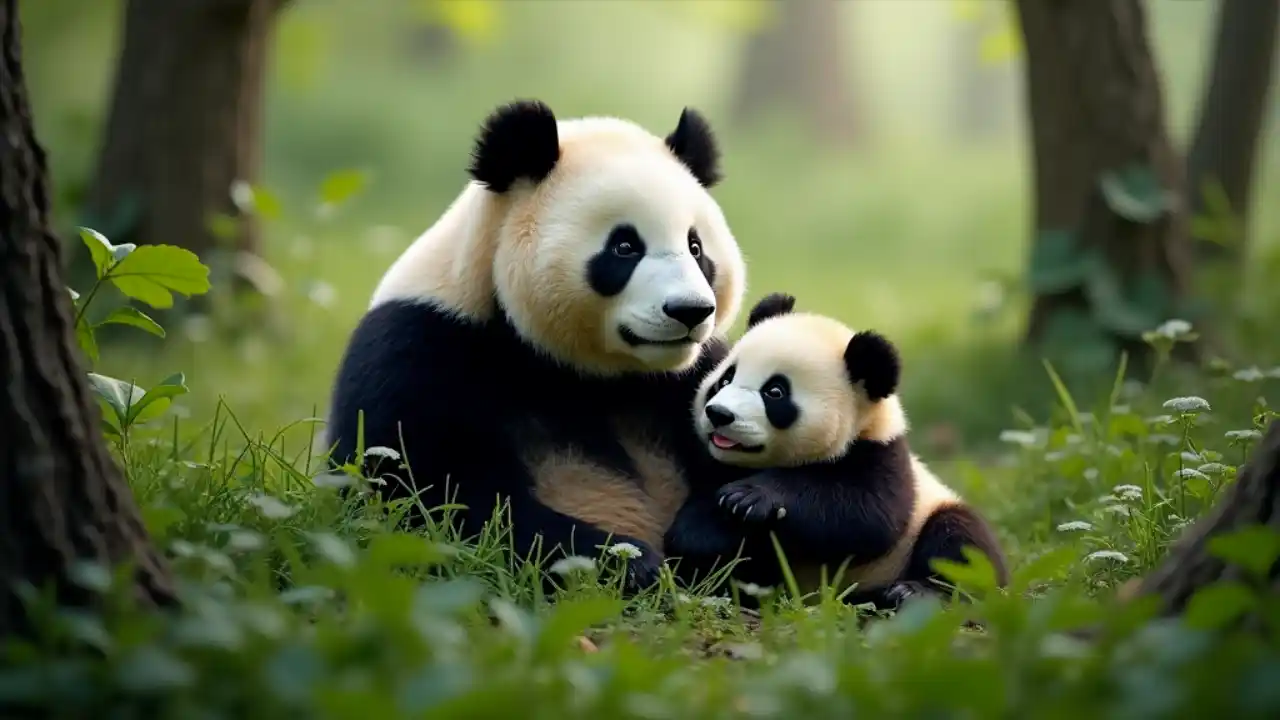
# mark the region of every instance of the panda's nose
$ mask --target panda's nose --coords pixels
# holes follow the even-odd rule
[[[707,405],[704,410],[707,417],[713,427],[718,428],[731,424],[736,420],[736,416],[730,411],[718,405]]]
[[[663,305],[663,310],[666,315],[678,321],[691,330],[697,326],[715,311],[715,305],[702,300],[668,302]]]

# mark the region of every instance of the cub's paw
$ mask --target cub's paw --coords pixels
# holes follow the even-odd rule
[[[625,561],[625,576],[623,588],[627,594],[634,594],[653,586],[658,582],[664,562],[664,557],[648,544],[638,540],[631,540],[616,543],[612,546],[624,545],[619,552],[605,551],[606,561],[618,562]]]
[[[752,523],[762,523],[774,521],[785,517],[786,511],[781,494],[765,482],[749,479],[744,479],[727,484],[717,491],[717,501],[721,508],[742,521]]]
[[[894,583],[884,591],[884,601],[885,609],[898,610],[907,602],[929,596],[938,596],[936,592],[922,583],[914,581]]]

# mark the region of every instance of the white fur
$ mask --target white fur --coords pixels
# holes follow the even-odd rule
[[[492,315],[494,297],[501,301],[517,330],[533,344],[565,364],[593,374],[681,370],[695,361],[703,342],[735,321],[745,289],[744,259],[717,203],[668,149],[661,138],[626,120],[597,117],[558,121],[561,156],[550,176],[536,186],[522,180],[502,196],[470,183],[446,211],[389,269],[373,295],[372,306],[394,300],[426,301],[467,318],[482,322]],[[612,229],[623,222],[636,227],[647,249],[624,291],[609,299],[591,291],[585,276],[587,259],[601,251]],[[692,332],[662,312],[663,303],[696,300],[714,301],[717,310]],[[688,250],[688,230],[696,227],[704,251],[716,264],[715,288],[710,287]],[[683,345],[627,345],[620,336],[620,325],[644,339],[662,341],[690,337]]]

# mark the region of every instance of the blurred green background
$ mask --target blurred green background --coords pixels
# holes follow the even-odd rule
[[[1014,406],[1042,414],[1052,391],[1040,367],[1015,356],[1027,303],[1015,290],[1028,253],[1032,218],[1029,151],[1016,29],[1000,3],[963,4],[946,0],[858,0],[839,4],[843,82],[849,103],[849,133],[838,138],[816,132],[797,109],[779,102],[751,124],[731,121],[749,35],[767,5],[749,0],[535,0],[443,3],[412,0],[298,0],[279,19],[267,89],[264,185],[280,198],[284,211],[266,225],[264,255],[285,280],[271,324],[223,327],[190,316],[160,345],[130,342],[103,352],[101,372],[147,384],[180,369],[194,390],[179,411],[207,419],[222,396],[250,432],[265,431],[326,409],[330,382],[346,340],[379,277],[401,249],[432,223],[463,186],[471,142],[478,124],[493,107],[516,97],[540,97],[560,115],[618,114],[665,135],[687,104],[705,111],[721,137],[727,179],[715,192],[749,260],[749,298],[788,289],[807,307],[886,332],[902,345],[907,365],[903,391],[915,426],[939,445],[987,440],[1012,423]],[[77,203],[92,174],[109,98],[124,9],[120,0],[41,0],[23,4],[26,56],[40,138],[50,152],[60,227],[72,245]],[[1213,29],[1214,2],[1154,0],[1148,4],[1171,134],[1181,151],[1193,126]],[[1272,111],[1258,163],[1252,245],[1254,275],[1239,280],[1266,306],[1280,234],[1280,111]],[[316,188],[326,175],[349,168],[367,172],[368,188],[334,217],[316,216]],[[442,21],[453,44],[440,43]]]

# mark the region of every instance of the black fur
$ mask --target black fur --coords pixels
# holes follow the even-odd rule
[[[475,142],[469,172],[473,179],[485,185],[494,193],[505,193],[518,179],[526,179],[539,183],[551,173],[560,157],[557,121],[549,106],[537,100],[519,100],[496,109],[486,120]]]
[[[901,362],[897,351],[893,344],[883,336],[873,331],[864,331],[855,334],[850,340],[844,355],[846,367],[852,382],[857,383],[861,381],[868,397],[873,403],[883,400],[896,392],[901,372]]]
[[[798,421],[802,411],[793,398],[789,379],[784,375],[773,375],[760,389],[762,398],[768,420],[773,427],[782,430],[788,429]],[[781,397],[772,397],[769,392],[773,387],[782,390]]]
[[[970,545],[986,555],[993,565],[996,572],[997,582],[1002,586],[1009,582],[1009,574],[1003,552],[993,530],[983,517],[970,508],[963,506],[953,506],[935,512],[922,527],[913,548],[911,559],[901,581],[918,583],[925,589],[950,595],[950,589],[942,578],[929,564],[935,559],[945,559],[960,563],[967,562],[962,551],[963,546]]]
[[[337,444],[332,457],[337,464],[355,460],[358,411],[364,410],[364,447],[386,446],[403,452],[421,501],[428,510],[453,501],[469,507],[455,515],[464,537],[477,535],[500,499],[509,502],[515,553],[528,558],[540,536],[543,559],[554,560],[569,548],[594,556],[608,535],[601,529],[558,512],[538,502],[531,491],[532,478],[520,452],[531,447],[573,447],[602,464],[634,475],[631,461],[609,429],[609,419],[621,411],[648,420],[651,430],[696,477],[714,463],[686,422],[673,422],[672,418],[686,418],[699,381],[727,352],[722,342],[710,343],[696,367],[682,374],[632,375],[617,379],[588,378],[555,363],[521,340],[501,312],[485,324],[470,323],[429,305],[396,300],[371,309],[359,323],[342,360],[334,388],[329,441]],[[644,556],[631,562],[632,588],[650,585],[656,578],[662,557],[639,539],[614,536],[613,542],[628,541],[641,548]],[[391,479],[379,490],[390,500],[410,493],[401,484]]]
[[[688,235],[688,240],[691,254],[696,244],[698,251],[694,256],[700,269],[710,286],[714,287],[717,269],[715,263],[705,251],[696,229],[690,228]]]
[[[690,571],[704,572],[718,558],[722,564],[733,557],[741,542],[746,560],[736,568],[734,578],[763,585],[780,585],[784,578],[768,533],[775,532],[789,563],[828,564],[833,571],[850,555],[858,565],[876,559],[889,551],[906,530],[914,500],[909,451],[904,437],[888,443],[857,441],[844,456],[836,460],[793,468],[778,468],[755,472],[737,468],[738,474],[752,473],[708,492],[697,489],[678,513],[665,542],[669,556],[680,557],[680,578],[691,581]],[[785,517],[777,518],[779,508],[786,508]]]
[[[603,249],[588,261],[586,275],[590,287],[597,293],[605,297],[612,297],[621,292],[628,284],[634,271],[645,254],[646,246],[635,227],[625,223],[614,228],[609,236]]]
[[[676,128],[665,139],[666,145],[683,164],[687,167],[702,186],[709,189],[722,180],[718,145],[708,122],[699,112],[691,108],[685,108],[682,112]]]
[[[796,300],[793,296],[783,293],[772,293],[759,300],[750,311],[748,317],[748,329],[769,318],[792,313]]]

